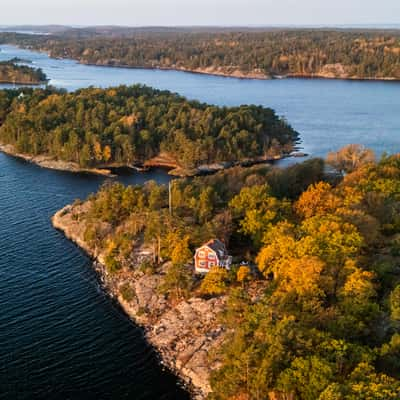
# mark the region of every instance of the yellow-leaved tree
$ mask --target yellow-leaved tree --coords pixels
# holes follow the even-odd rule
[[[203,280],[200,287],[200,293],[203,295],[216,296],[221,295],[225,293],[227,288],[228,273],[226,269],[217,266],[210,269],[210,270],[206,275]]]

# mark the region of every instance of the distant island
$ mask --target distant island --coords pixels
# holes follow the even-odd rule
[[[51,88],[23,91],[23,97],[13,101],[18,94],[14,91],[0,91],[4,107],[0,114],[0,143],[7,152],[21,155],[30,160],[43,162],[43,155],[48,166],[57,167],[56,163],[74,163],[74,170],[127,167],[140,168],[159,166],[174,168],[178,175],[193,175],[209,169],[220,169],[240,163],[250,164],[280,158],[293,152],[299,135],[283,118],[278,117],[272,109],[251,105],[236,107],[219,107],[189,100],[176,94],[139,85],[123,86],[108,89],[88,88],[69,93]]]
[[[9,33],[0,34],[0,43],[11,43],[24,47],[49,53],[52,58],[71,58],[85,64],[147,68],[169,69],[243,78],[265,79],[291,77],[346,79],[400,80],[400,31],[394,30],[289,29],[211,28],[196,29],[126,28],[111,27],[107,29],[96,28],[69,29],[49,35],[25,35]]]
[[[14,59],[13,60],[0,62],[0,83],[20,84],[27,85],[35,85],[42,84],[47,82],[47,77],[41,69],[36,69],[28,66],[22,65],[17,64],[17,62],[22,62],[26,63],[26,60]]]
[[[32,61],[28,59],[18,58],[20,57],[15,57],[9,60],[8,61],[8,62],[13,63],[19,63],[28,64],[32,64]]]

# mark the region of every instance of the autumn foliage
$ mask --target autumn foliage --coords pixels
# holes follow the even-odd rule
[[[352,171],[341,176],[320,174],[324,166],[318,159],[283,170],[260,166],[247,169],[237,168],[211,176],[173,181],[173,216],[168,212],[168,189],[151,182],[141,187],[125,187],[119,184],[106,185],[88,201],[85,217],[88,226],[86,236],[96,246],[106,251],[109,270],[115,273],[132,268],[130,258],[137,246],[145,245],[151,252],[155,272],[166,261],[161,290],[170,302],[193,296],[212,297],[221,295],[227,302],[221,319],[226,339],[214,355],[220,367],[211,374],[212,393],[209,398],[216,400],[244,399],[249,400],[394,400],[400,398],[400,184],[400,155],[383,156],[379,162],[368,161],[353,164]],[[211,237],[224,238],[238,264],[230,271],[215,266],[204,278],[193,277],[191,263],[194,249]]]
[[[234,299],[225,314],[226,327],[232,329],[221,351],[222,367],[213,374],[213,399],[234,399],[237,393],[249,399],[310,400],[400,399],[400,363],[394,360],[400,355],[399,325],[400,301],[397,236],[400,232],[399,216],[400,204],[400,156],[383,157],[378,164],[374,162],[370,151],[353,146],[337,152],[336,159],[343,157],[340,169],[349,173],[338,185],[323,181],[310,185],[295,201],[274,198],[270,190],[254,187],[244,189],[231,203],[239,219],[239,230],[253,239],[258,251],[256,258],[259,269],[268,280],[263,297],[254,302],[247,296],[233,293]]]

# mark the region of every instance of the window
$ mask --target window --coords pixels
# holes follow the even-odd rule
[[[199,257],[201,258],[205,258],[205,252],[203,251],[199,251],[198,254]]]
[[[199,264],[202,268],[203,267],[206,265],[206,262],[204,261],[200,261]]]
[[[210,260],[214,260],[215,258],[215,254],[211,253],[210,254],[209,252],[208,257]]]
[[[215,266],[215,262],[210,262],[209,265],[209,267],[214,267]]]

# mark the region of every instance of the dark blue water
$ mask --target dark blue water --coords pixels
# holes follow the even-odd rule
[[[57,210],[77,198],[83,198],[89,193],[97,190],[103,179],[95,176],[79,175],[46,170],[0,154],[0,397],[10,399],[184,399],[186,394],[177,388],[175,378],[160,369],[151,350],[144,341],[141,333],[101,292],[87,257],[50,225],[50,216]],[[53,60],[43,54],[35,53],[10,46],[0,46],[0,61],[16,57],[32,59],[35,66],[43,68],[50,79],[50,84],[71,90],[92,85],[104,87],[121,84],[141,83],[178,92],[190,98],[221,105],[234,105],[254,103],[272,107],[300,132],[304,149],[313,155],[321,156],[348,143],[362,143],[378,152],[400,152],[400,84],[393,82],[361,82],[293,79],[289,80],[255,81],[199,75],[181,72],[107,68],[81,65],[71,60]],[[125,183],[140,183],[150,178],[166,182],[169,178],[162,170],[146,174],[131,174],[121,178]]]
[[[78,197],[84,197],[96,190],[103,181],[100,177],[59,172],[43,169],[0,153],[0,395],[2,399],[187,399],[187,394],[177,386],[176,378],[161,369],[154,354],[144,340],[140,329],[133,325],[105,296],[100,289],[89,259],[60,233],[51,227],[50,218],[53,213]],[[165,172],[155,171],[148,174],[133,174],[121,179],[127,183],[140,183],[153,178],[165,182],[169,179]]]

